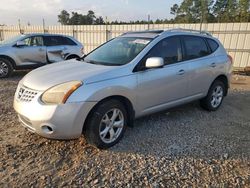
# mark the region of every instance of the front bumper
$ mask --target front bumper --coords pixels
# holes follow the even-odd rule
[[[44,137],[54,139],[72,139],[80,137],[82,133],[82,129],[85,121],[89,112],[94,106],[97,102],[85,102],[69,103],[57,105],[45,105],[40,102],[39,99],[34,99],[30,102],[18,101],[15,96],[14,103],[14,110],[18,113],[19,119],[23,126],[27,128],[31,131],[36,133]]]

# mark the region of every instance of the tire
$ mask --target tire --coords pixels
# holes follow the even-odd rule
[[[10,61],[4,58],[0,58],[0,78],[7,78],[12,75],[13,70],[12,63],[11,65]]]
[[[128,121],[127,111],[126,110],[122,103],[116,100],[111,100],[104,102],[97,106],[91,114],[87,121],[87,123],[83,133],[88,143],[94,145],[99,148],[101,149],[105,149],[111,147],[119,142],[121,138],[122,138],[126,128]],[[115,115],[117,115],[116,118],[115,117],[114,119]],[[112,119],[113,116],[113,121]]]
[[[222,103],[226,92],[226,88],[225,84],[221,81],[219,80],[215,80],[213,84],[211,86],[206,97],[201,100],[200,99],[200,104],[203,109],[210,111],[215,111],[220,107]]]
[[[75,59],[80,58],[76,55],[71,55],[67,57],[66,60]]]

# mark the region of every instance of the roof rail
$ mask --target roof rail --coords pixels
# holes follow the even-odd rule
[[[163,30],[145,30],[143,31],[130,31],[122,34],[122,35],[131,34],[139,34],[148,33],[159,34],[165,31]]]
[[[212,36],[212,34],[207,31],[203,31],[190,29],[179,28],[175,28],[173,29],[168,30],[166,31],[172,32],[177,31],[186,32],[190,32],[197,33],[209,36]]]

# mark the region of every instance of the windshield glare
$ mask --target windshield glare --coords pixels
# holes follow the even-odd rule
[[[13,37],[9,39],[2,41],[1,44],[10,44],[14,42],[18,41],[24,37],[23,35],[20,35]]]
[[[145,47],[152,39],[145,38],[127,37],[118,37],[98,48],[85,57],[84,60],[85,61],[89,63],[107,65],[112,66],[119,65],[123,65],[128,63],[134,59]]]

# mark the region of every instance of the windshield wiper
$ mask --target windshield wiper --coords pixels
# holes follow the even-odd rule
[[[84,61],[86,63],[94,64],[97,65],[112,66],[120,66],[121,64],[110,63],[97,61],[91,60],[85,60],[85,58],[83,57],[81,58],[79,58],[79,60]]]

